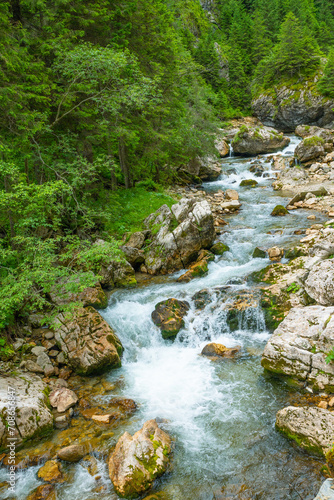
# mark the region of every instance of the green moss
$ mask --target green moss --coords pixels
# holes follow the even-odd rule
[[[307,147],[317,146],[322,145],[326,142],[325,141],[323,138],[316,136],[312,136],[314,137],[310,137],[303,140],[303,144]]]
[[[284,216],[288,214],[289,213],[287,209],[282,205],[277,205],[273,210],[271,213],[271,216]]]
[[[212,246],[210,250],[213,254],[218,255],[222,255],[226,252],[230,250],[229,246],[221,242],[217,242]]]
[[[324,454],[323,449],[319,446],[315,445],[313,441],[312,442],[305,436],[301,436],[295,433],[293,433],[288,429],[283,427],[283,428],[278,427],[276,423],[276,429],[281,433],[287,437],[289,439],[295,441],[298,445],[299,446],[308,452],[315,455],[320,456],[324,456]]]
[[[256,180],[252,179],[245,179],[240,183],[240,187],[254,187],[258,185],[258,182]]]

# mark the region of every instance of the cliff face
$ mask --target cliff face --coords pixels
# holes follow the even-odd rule
[[[316,91],[314,83],[307,82],[298,88],[286,86],[275,87],[266,92],[262,93],[253,99],[252,104],[252,108],[255,116],[261,120],[265,125],[274,127],[288,132],[294,131],[297,126],[302,124],[311,125],[316,125],[322,127],[330,127],[334,126],[334,112],[333,114],[334,101],[325,98]]]

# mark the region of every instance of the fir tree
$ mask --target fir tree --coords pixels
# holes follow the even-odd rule
[[[332,48],[329,53],[328,60],[326,65],[324,69],[324,74],[318,83],[318,89],[321,94],[327,97],[334,98],[334,49]]]

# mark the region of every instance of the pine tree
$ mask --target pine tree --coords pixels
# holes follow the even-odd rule
[[[334,49],[332,48],[329,53],[328,60],[326,65],[324,69],[324,74],[318,83],[318,89],[321,94],[327,97],[334,98]]]

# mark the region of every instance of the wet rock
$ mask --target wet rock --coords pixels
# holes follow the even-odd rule
[[[193,199],[183,198],[170,209],[165,205],[161,207],[158,211],[148,217],[144,222],[147,228],[151,229],[153,236],[153,241],[146,250],[145,255],[145,265],[149,274],[165,273],[181,269],[197,259],[201,249],[209,248],[213,243],[215,239],[214,221],[210,207],[207,201],[197,201]]]
[[[85,456],[86,452],[84,447],[80,445],[70,445],[70,446],[60,449],[57,454],[57,458],[64,461],[69,462],[77,462],[79,461]]]
[[[300,143],[298,145],[295,150],[295,156],[300,162],[305,163],[318,158],[324,156],[325,152],[324,145],[325,141],[319,137],[311,137],[305,139]]]
[[[214,357],[231,358],[235,357],[236,354],[240,352],[241,346],[236,346],[232,348],[227,348],[222,344],[212,343],[211,343],[206,345],[203,349],[201,353],[203,356]]]
[[[287,209],[283,206],[281,205],[277,205],[273,210],[271,213],[271,216],[284,216],[288,214],[289,213]]]
[[[290,143],[290,139],[271,127],[260,126],[253,128],[249,128],[246,126],[242,126],[232,142],[233,151],[238,154],[244,154],[254,156],[263,153],[268,153],[275,152],[286,147]]]
[[[223,158],[229,155],[230,148],[228,144],[225,140],[221,138],[217,138],[215,141],[215,146],[220,156]]]
[[[39,478],[46,482],[52,483],[61,482],[63,478],[63,475],[62,475],[60,463],[54,460],[49,460],[51,461],[48,461],[38,470],[38,474],[37,474]]]
[[[121,414],[113,412],[115,413],[111,413],[102,415],[95,414],[91,416],[91,419],[97,423],[102,424],[109,424],[114,420],[118,420],[120,417],[120,415]]]
[[[241,187],[250,187],[252,188],[257,186],[258,184],[258,182],[256,180],[252,179],[245,179],[241,181],[240,186]]]
[[[225,198],[228,200],[239,200],[239,194],[236,190],[228,189],[227,189],[225,193]]]
[[[212,298],[211,294],[209,290],[203,289],[205,290],[200,290],[199,292],[195,293],[192,299],[194,302],[196,310],[197,309],[204,309],[206,305],[210,303]]]
[[[334,500],[334,488],[333,479],[327,479],[322,485],[318,494],[314,499],[315,500]]]
[[[276,262],[280,261],[284,254],[284,250],[278,247],[273,247],[268,249],[268,253],[269,257],[270,260]]]
[[[325,306],[329,306],[334,305],[334,259],[329,259],[318,263],[311,270],[304,284],[305,289],[309,296],[316,300],[320,304]]]
[[[177,279],[177,282],[187,283],[193,279],[201,277],[207,274],[208,270],[208,264],[207,260],[203,259],[191,265],[188,271],[182,275]]]
[[[56,500],[56,495],[55,488],[53,484],[43,484],[39,486],[27,497],[27,500]]]
[[[239,200],[230,200],[228,201],[222,202],[220,206],[222,209],[226,209],[232,211],[238,210],[241,206],[241,202],[240,204]]]
[[[255,258],[265,258],[267,257],[267,253],[263,250],[257,247],[256,247],[253,252],[252,257]]]
[[[111,368],[118,368],[121,364],[120,356],[123,350],[122,345],[120,341],[112,329],[96,310],[91,307],[79,308],[76,312],[74,318],[68,320],[64,314],[57,315],[55,337],[71,366],[78,373],[84,375],[88,375],[101,372]]]
[[[52,407],[56,408],[59,413],[65,412],[67,410],[78,402],[78,398],[75,393],[71,390],[67,388],[63,387],[59,387],[52,391],[49,396],[49,400]]]
[[[326,453],[330,450],[333,445],[334,425],[334,413],[320,408],[312,407],[296,407],[290,406],[278,411],[276,418],[276,428],[287,437],[296,441],[298,445],[308,452],[317,455],[325,457]]]
[[[150,420],[144,424],[143,428],[137,432],[132,437],[127,431],[123,434],[117,443],[116,447],[109,460],[109,475],[117,494],[122,497],[130,498],[134,498],[141,495],[151,487],[154,480],[162,475],[166,470],[170,460],[171,444],[171,440],[169,436],[159,428],[155,420]]]
[[[157,304],[154,311],[152,313],[152,320],[156,326],[160,328],[162,335],[163,339],[175,338],[177,334],[184,326],[184,322],[183,318],[187,313],[190,307],[188,302],[184,301],[180,301],[174,298],[170,298]]]
[[[230,250],[229,246],[221,242],[217,242],[211,247],[210,251],[215,255],[222,255],[226,252]]]
[[[334,344],[334,307],[309,306],[302,308],[293,308],[275,331],[265,347],[261,363],[264,368],[275,375],[283,377],[295,385],[307,385],[313,389],[330,392],[334,390],[334,363],[326,363],[326,356]]]
[[[24,440],[51,432],[53,428],[53,417],[47,405],[47,386],[38,376],[30,373],[23,373],[18,371],[14,377],[0,377],[0,451],[6,449],[9,437],[15,437],[17,446]],[[7,413],[9,410],[8,387],[12,388],[16,398],[16,411],[15,420],[11,421],[11,425],[15,430],[15,436],[8,436],[8,430],[2,422],[8,420]]]

